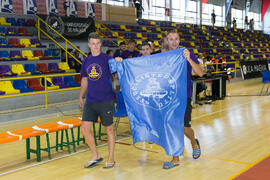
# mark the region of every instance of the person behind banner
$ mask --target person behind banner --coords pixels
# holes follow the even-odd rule
[[[121,57],[124,59],[138,57],[140,53],[139,51],[135,50],[136,46],[136,44],[135,40],[131,39],[128,41],[128,49],[122,52],[120,56]]]
[[[201,151],[198,139],[195,139],[194,131],[191,126],[191,116],[192,108],[191,104],[192,90],[192,84],[191,75],[192,69],[198,76],[202,77],[203,76],[203,72],[201,68],[200,67],[199,62],[191,50],[191,52],[187,49],[185,49],[183,54],[187,61],[187,104],[184,119],[184,133],[187,138],[191,141],[191,143],[193,150],[193,155],[192,155],[194,159],[198,159],[201,155]],[[178,33],[174,31],[168,33],[167,37],[169,49],[171,50],[179,48],[180,38]],[[180,165],[180,161],[179,156],[173,156],[171,161],[168,162],[164,162],[163,167],[165,169],[169,169]]]
[[[120,57],[122,52],[126,50],[126,45],[124,41],[122,41],[119,45],[119,49],[116,50],[113,56],[115,58],[116,57]]]
[[[106,52],[106,54],[112,57],[113,57],[114,53],[112,49],[108,49]]]
[[[151,55],[152,49],[151,50],[151,46],[148,42],[144,42],[142,45],[142,51],[141,49],[142,56],[147,56]]]
[[[91,168],[97,166],[103,159],[99,153],[96,147],[94,137],[91,128],[94,122],[97,122],[99,116],[100,117],[102,125],[105,126],[106,132],[108,136],[108,148],[109,153],[107,162],[103,168],[107,169],[109,168],[113,168],[115,164],[114,158],[115,136],[113,125],[113,117],[114,107],[113,94],[111,82],[111,75],[108,63],[108,60],[112,58],[112,57],[101,52],[101,45],[102,45],[100,36],[96,33],[90,33],[88,40],[88,46],[91,51],[91,55],[84,59],[82,63],[81,74],[82,79],[81,84],[79,100],[79,106],[83,109],[82,122],[81,129],[87,143],[92,153],[92,158],[83,166],[86,168]],[[122,61],[122,58],[117,57],[115,61]],[[83,98],[86,93],[86,99],[84,103]]]
[[[161,49],[157,51],[152,52],[151,54],[155,54],[168,51],[169,49],[168,50],[168,45],[167,38],[165,37],[161,39],[159,43],[160,43],[161,47]]]

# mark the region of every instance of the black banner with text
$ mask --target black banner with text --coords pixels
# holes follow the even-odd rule
[[[258,61],[240,61],[240,67],[243,80],[244,79],[248,79],[260,77],[262,76],[261,73],[261,72],[270,70],[269,69],[268,67],[268,63],[269,62],[260,60]]]
[[[37,15],[41,18],[49,25],[53,28],[59,33],[63,36],[68,39],[87,39],[90,32],[95,32],[95,24],[94,19],[90,17],[86,18],[72,17],[63,16],[63,17],[59,16],[55,16],[51,15],[52,16],[44,15]],[[47,26],[42,22],[40,22],[40,26],[42,30],[43,30],[55,39],[56,39],[60,38],[58,34],[49,27]],[[41,38],[46,39],[48,39],[45,35],[41,33],[42,34]]]

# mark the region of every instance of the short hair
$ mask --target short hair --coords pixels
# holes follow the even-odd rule
[[[178,34],[179,37],[178,31],[177,33],[175,30],[170,31],[168,32],[167,36],[168,38],[169,34]]]
[[[134,39],[130,39],[129,41],[128,39],[128,44],[135,43],[136,45],[136,41]]]
[[[126,45],[124,41],[120,42],[119,46],[124,45]]]
[[[90,39],[99,39],[101,42],[101,38],[98,33],[94,32],[93,32],[89,34],[88,39],[90,42]]]
[[[108,53],[113,52],[113,50],[109,49],[106,51],[106,54],[110,54]]]
[[[146,42],[143,42],[141,46],[147,46],[151,47],[151,46],[148,41],[144,41]]]
[[[167,37],[162,37],[164,38],[160,39],[159,44],[160,44],[164,43],[164,39]]]

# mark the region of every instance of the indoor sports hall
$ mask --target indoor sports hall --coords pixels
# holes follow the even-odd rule
[[[0,5],[0,179],[63,179],[67,180],[92,179],[103,180],[108,179],[131,180],[135,179],[232,180],[270,180],[270,34],[270,1],[266,0],[1,0]],[[109,94],[112,110],[111,115],[102,100]],[[97,63],[104,60],[105,66]],[[187,124],[187,113],[191,117]],[[100,58],[95,62],[96,53]],[[194,135],[189,134],[191,128]],[[99,156],[93,156],[97,151]],[[114,154],[112,149],[114,143]]]

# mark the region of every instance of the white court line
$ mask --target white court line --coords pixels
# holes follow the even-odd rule
[[[80,151],[78,151],[74,153],[68,154],[52,159],[37,163],[30,165],[20,168],[19,168],[12,170],[1,173],[0,172],[0,176],[6,175],[12,173],[20,171],[26,169],[37,166],[43,164],[53,161],[67,157],[74,155],[75,155],[82,152],[89,151],[89,148],[85,149]],[[115,142],[117,142],[129,139],[130,138],[132,137],[126,137],[121,139],[120,139]],[[109,143],[107,143],[103,144],[96,147],[102,147],[107,145]]]
[[[0,127],[4,127],[5,126],[19,124],[27,122],[35,121],[39,121],[41,117],[42,118],[46,118],[45,119],[49,118],[53,118],[57,117],[62,116],[62,113],[60,112],[55,112],[57,113],[53,113],[48,115],[42,115],[28,118],[16,120],[9,121],[3,122],[0,123]],[[64,111],[64,113],[69,112],[71,112],[71,114],[70,116],[74,116],[72,114],[78,114],[80,113],[76,110],[72,111]]]

